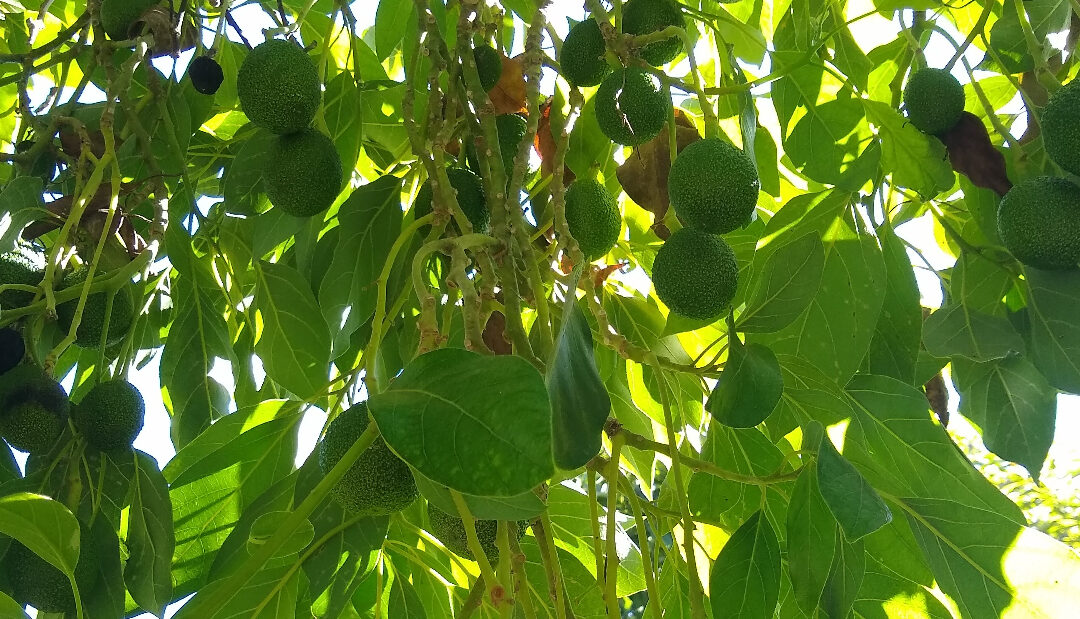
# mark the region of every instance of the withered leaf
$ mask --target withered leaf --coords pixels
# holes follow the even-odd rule
[[[976,115],[965,111],[956,126],[939,136],[946,147],[951,165],[955,171],[966,176],[976,186],[993,190],[1000,195],[1005,195],[1012,186],[1007,176],[1004,156],[993,144],[983,123]]]
[[[502,55],[502,70],[500,78],[488,93],[496,114],[505,114],[522,113],[527,114],[526,88],[521,55],[510,58]]]
[[[667,188],[668,176],[670,168],[670,156],[668,127],[666,126],[656,138],[637,147],[634,151],[617,170],[617,177],[627,195],[638,205],[654,214],[654,226],[662,221],[669,207]],[[689,144],[701,139],[696,128],[686,115],[677,109],[675,114],[677,153]]]

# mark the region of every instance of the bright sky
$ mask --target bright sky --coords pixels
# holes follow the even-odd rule
[[[1064,437],[1076,436],[1080,431],[1080,397],[1061,395],[1059,399],[1057,439],[1049,454],[1060,472],[1080,468],[1080,451]],[[148,397],[145,427],[133,446],[155,457],[162,466],[176,453],[169,438],[169,417],[159,397]],[[934,241],[932,220],[929,215],[899,226],[898,233],[919,248],[936,270],[951,267],[955,259],[939,249]],[[864,51],[894,39],[898,31],[897,24],[875,14],[852,27],[853,34]],[[253,45],[261,41],[260,30],[275,26],[257,4],[247,4],[231,13]],[[313,409],[306,414],[300,429],[300,445],[296,461],[302,463],[314,447],[326,417],[324,411]],[[557,2],[546,11],[550,21],[562,37],[568,29],[566,17],[581,20],[587,14],[580,2]],[[156,394],[159,387],[159,365],[156,357],[142,369],[131,372],[129,379],[146,395]],[[916,269],[924,306],[938,307],[942,301],[938,279],[926,269]],[[933,36],[925,51],[931,65],[943,65],[952,54],[953,48],[941,36]],[[1068,496],[1080,490],[1080,483],[1050,473],[1043,476],[1044,483],[1059,496]],[[376,2],[357,0],[351,4],[362,31],[374,22]],[[153,62],[162,72],[182,75],[193,54],[187,51],[179,59],[159,58]],[[231,390],[233,382],[229,364],[220,362],[214,368],[213,377]],[[848,17],[860,15],[873,8],[871,0],[852,0],[847,3]],[[971,437],[975,431],[959,415],[953,414],[950,429]],[[35,81],[31,94],[37,104],[47,94],[49,85]],[[981,60],[981,52],[971,47],[966,54],[973,67]],[[780,133],[771,114],[762,114],[762,123],[775,123],[769,129],[774,136]],[[955,413],[959,396],[950,389],[950,409]],[[553,76],[547,75],[543,87],[543,92],[551,92]],[[968,81],[959,62],[954,72],[962,82]],[[103,99],[103,92],[88,93],[89,102]],[[1021,103],[1018,98],[1008,105],[1009,111],[1019,111]],[[186,599],[170,606],[165,615],[170,617]],[[1012,128],[1018,136],[1025,130],[1022,121]],[[767,74],[768,65],[753,71],[757,76]],[[769,88],[763,85],[754,94],[766,94]],[[64,384],[70,390],[73,377],[69,376]],[[230,27],[227,31],[231,39],[238,40]],[[519,52],[522,44],[520,37],[514,42]],[[688,70],[684,63],[676,72]],[[206,45],[212,45],[212,38],[208,35]]]

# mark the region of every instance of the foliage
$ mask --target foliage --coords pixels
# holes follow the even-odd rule
[[[1026,254],[999,219],[1001,197],[1041,182],[1059,188],[1051,215],[1076,212],[1076,43],[1080,30],[1074,2],[965,3],[586,0],[587,10],[536,0],[223,3],[7,0],[0,4],[0,310],[5,378],[34,375],[53,410],[94,401],[102,386],[124,384],[128,398],[168,411],[168,425],[149,415],[140,439],[172,443],[176,455],[160,461],[129,445],[141,408],[115,444],[95,436],[92,408],[77,408],[32,445],[8,435],[0,447],[0,615],[17,616],[42,582],[68,616],[111,619],[183,603],[176,617],[819,617],[1069,617],[1080,601],[1080,561],[1075,552],[1075,496],[1060,497],[1058,521],[1033,507],[1047,496],[1014,475],[1019,465],[1037,482],[1055,442],[1059,393],[1080,394],[1080,264],[1057,246]],[[956,406],[994,457],[970,456],[949,432],[943,369],[961,398]],[[1041,222],[1021,214],[1026,242],[1072,244],[1068,216]],[[0,387],[0,429],[24,422],[27,399]],[[943,98],[910,85],[917,74],[947,85]],[[310,422],[325,419],[312,452]],[[1002,482],[997,458],[1014,463]],[[49,577],[28,582],[23,565]],[[910,239],[919,224],[934,234]]]

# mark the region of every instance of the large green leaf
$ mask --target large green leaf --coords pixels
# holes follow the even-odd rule
[[[462,495],[471,513],[475,518],[485,520],[522,520],[535,518],[543,512],[546,506],[534,491],[528,491],[521,494],[509,497],[485,497],[469,495]],[[443,511],[451,514],[456,512],[457,506],[449,489],[429,480],[419,473],[414,472],[417,487],[427,500]]]
[[[783,245],[769,255],[758,273],[755,264],[755,285],[746,306],[736,322],[737,330],[745,332],[774,332],[786,326],[796,319],[811,302],[820,285],[825,261],[824,249],[820,238],[811,232]]]
[[[20,542],[30,550],[72,578],[80,552],[80,531],[77,519],[63,504],[41,495],[22,492],[0,498],[0,532]]]
[[[781,398],[784,385],[779,363],[770,349],[764,345],[753,343],[744,346],[737,337],[731,337],[727,362],[706,404],[706,408],[716,421],[731,427],[744,428],[753,427],[764,421],[775,408]]]
[[[1025,271],[1029,294],[1027,306],[1030,325],[1030,347],[1031,359],[1043,374],[1048,382],[1056,388],[1073,393],[1080,393],[1080,316],[1076,310],[1080,305],[1080,273],[1072,271],[1044,271],[1030,268]]]
[[[551,426],[551,408],[542,375],[524,359],[514,356],[483,356],[463,349],[447,348],[425,353],[411,362],[385,392],[372,396],[369,402],[370,410],[387,444],[403,459],[431,480],[463,493],[485,496],[512,496],[530,490],[553,474]]]
[[[955,176],[945,156],[945,149],[941,142],[935,138],[922,133],[907,121],[892,105],[879,101],[862,99],[867,118],[878,130],[878,135],[882,145],[882,168],[891,174],[893,183],[913,190],[925,198],[930,198],[953,185]]]
[[[918,357],[923,323],[920,293],[907,250],[891,226],[887,224],[877,228],[877,234],[884,258],[887,285],[883,305],[866,360],[869,373],[891,376],[908,383],[914,383],[916,362]]]
[[[361,148],[363,125],[361,101],[362,93],[357,89],[355,79],[350,71],[343,71],[328,81],[324,95],[324,116],[329,134],[332,138],[342,164],[345,180],[347,182],[355,166]]]
[[[879,495],[854,466],[838,453],[831,440],[826,435],[821,440],[816,468],[819,487],[822,497],[839,524],[847,541],[854,542],[888,524],[892,518],[891,512]]]
[[[822,594],[820,607],[829,619],[844,619],[848,617],[864,577],[865,565],[865,554],[863,541],[847,541],[838,529],[835,536],[836,546],[829,575]]]
[[[557,340],[553,358],[548,367],[547,389],[552,411],[552,444],[555,465],[563,469],[572,470],[583,466],[599,452],[602,446],[602,431],[611,410],[611,400],[597,369],[593,354],[592,334],[584,314],[572,299],[565,305],[563,325]]]
[[[410,583],[403,578],[399,577],[394,579],[391,587],[387,619],[426,619],[427,615],[423,604],[416,591]]]
[[[260,275],[255,296],[255,304],[261,314],[264,326],[255,350],[263,362],[267,376],[302,399],[315,395],[328,381],[331,346],[330,332],[308,284],[296,270],[281,264],[261,263],[255,271]]]
[[[30,619],[24,610],[23,607],[14,600],[6,593],[0,592],[0,612],[6,617],[13,619]]]
[[[400,232],[402,218],[400,198],[401,180],[395,176],[387,175],[356,189],[341,206],[338,212],[338,239],[332,260],[319,287],[318,298],[323,317],[332,328],[334,356],[349,349],[351,336],[375,313],[377,300],[377,281],[391,247]]]
[[[786,538],[788,569],[794,596],[800,608],[807,613],[814,613],[830,573],[835,546],[836,522],[819,491],[816,472],[812,467],[804,470],[799,476],[792,492],[787,515]]]
[[[160,616],[172,597],[171,564],[175,542],[173,530],[172,509],[167,482],[159,470],[156,461],[144,453],[135,451],[136,470],[132,488],[131,506],[126,541],[129,553],[124,573],[126,583],[132,597],[139,606],[150,613]]]
[[[775,533],[766,515],[760,511],[754,514],[733,533],[716,558],[710,573],[710,601],[714,619],[754,617],[772,617],[778,601],[781,576],[781,555]]]
[[[1000,358],[1011,352],[1023,352],[1024,348],[1023,340],[1007,319],[984,314],[962,305],[955,305],[934,311],[924,322],[923,342],[928,352],[937,357],[961,356],[977,361],[982,361]]]
[[[15,244],[23,230],[28,224],[43,215],[43,203],[42,198],[43,184],[40,178],[33,176],[22,176],[14,179],[3,187],[0,191],[0,225],[0,254],[5,253],[14,248]]]

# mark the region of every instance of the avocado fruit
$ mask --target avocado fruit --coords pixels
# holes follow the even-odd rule
[[[646,35],[673,26],[685,28],[685,20],[682,12],[677,3],[671,0],[631,0],[623,5],[623,32],[632,35]],[[668,63],[675,59],[683,48],[682,40],[677,35],[663,40],[650,43],[638,50],[639,56],[652,66],[660,66]]]
[[[458,204],[473,227],[473,231],[483,233],[487,231],[489,222],[490,214],[487,204],[482,179],[474,173],[466,169],[460,168],[449,168],[447,173],[451,186],[456,192]],[[418,191],[414,205],[415,215],[418,218],[433,212],[433,192],[430,179],[423,183]],[[419,232],[423,235],[427,234],[426,227]],[[451,220],[451,224],[456,230],[456,224]]]
[[[223,69],[213,57],[203,55],[194,58],[188,66],[187,74],[194,89],[201,94],[212,95],[216,93],[224,79]]]
[[[291,40],[268,39],[249,52],[242,63],[237,75],[237,92],[241,107],[251,122],[277,134],[287,134],[301,131],[310,125],[319,107],[321,100],[321,84],[316,66],[306,52]]]
[[[0,433],[12,447],[31,454],[41,454],[49,451],[66,426],[69,410],[69,402],[64,388],[38,367],[30,364],[22,364],[0,376]]]
[[[617,200],[601,183],[593,179],[577,179],[567,188],[565,196],[565,214],[570,232],[589,261],[594,260],[606,254],[617,242],[622,223]]]
[[[267,197],[273,206],[294,217],[311,217],[324,211],[330,207],[340,192],[343,179],[343,171],[339,154],[330,138],[315,129],[310,128],[292,134],[277,136],[271,144],[265,184]]]
[[[475,560],[475,556],[469,547],[464,522],[460,517],[444,512],[429,502],[427,506],[427,514],[429,525],[427,530],[449,550],[459,556],[469,560]],[[500,554],[497,542],[498,520],[475,520],[474,525],[479,543],[489,562],[497,562]],[[517,539],[520,540],[524,535],[529,522],[523,520],[517,522]]]
[[[738,280],[738,265],[733,251],[721,237],[695,228],[684,227],[671,234],[656,254],[652,268],[652,280],[658,298],[673,312],[684,317],[697,320],[716,319],[730,303],[735,296]]]
[[[594,97],[594,111],[597,122],[602,132],[615,143],[630,146],[642,144],[656,137],[667,122],[671,107],[671,98],[657,78],[641,68],[630,67],[614,71],[603,80]]]
[[[953,128],[959,120],[964,109],[965,99],[963,87],[951,73],[943,69],[929,68],[922,68],[911,74],[904,89],[903,100],[909,121],[922,132],[933,135],[940,135]]]
[[[0,256],[0,284],[18,284],[30,286],[36,286],[40,283],[44,275],[44,257],[38,252],[24,245],[17,245],[13,250]],[[6,290],[0,294],[0,310],[6,310],[18,307],[23,307],[30,304],[35,296],[33,292],[22,290]]]
[[[997,214],[997,227],[1003,243],[1013,256],[1025,265],[1045,270],[1075,270],[1080,264],[1080,187],[1065,178],[1042,176],[1029,179],[1013,186],[999,203]]]
[[[92,388],[79,403],[71,408],[71,419],[75,427],[91,447],[101,451],[108,451],[129,448],[144,425],[145,403],[140,391],[133,385],[125,380],[113,380],[100,383]]]
[[[87,298],[76,334],[76,345],[85,348],[96,348],[100,345],[105,323],[109,300],[109,291],[92,292]],[[105,345],[112,346],[121,342],[130,329],[135,318],[134,295],[134,286],[130,283],[124,285],[114,294]],[[78,302],[77,298],[57,305],[57,324],[66,332],[70,330]],[[88,273],[88,269],[84,267],[68,273],[62,280],[62,288],[66,289],[75,286],[82,286]]]
[[[100,21],[103,29],[109,38],[113,40],[126,40],[137,34],[134,30],[134,26],[139,22],[146,10],[156,4],[158,0],[102,0],[100,6]]]
[[[606,43],[600,28],[596,21],[591,16],[573,25],[564,40],[558,58],[562,76],[572,85],[580,88],[598,85],[613,70],[605,59]]]
[[[708,138],[688,144],[678,155],[669,172],[668,185],[669,200],[679,218],[685,225],[715,234],[725,234],[742,226],[749,222],[756,206],[760,185],[759,177],[753,160],[742,151],[723,139]]]
[[[5,327],[0,330],[0,376],[5,374],[17,366],[21,362],[25,355],[26,349],[22,334],[17,330],[11,327]]]
[[[1044,146],[1047,154],[1062,169],[1074,175],[1080,175],[1080,79],[1075,79],[1060,88],[1051,95],[1043,109],[1040,119]]]
[[[480,82],[485,92],[490,91],[498,82],[501,76],[502,70],[502,54],[490,45],[482,44],[473,48],[473,56],[477,69]]]

